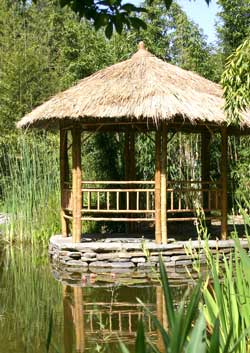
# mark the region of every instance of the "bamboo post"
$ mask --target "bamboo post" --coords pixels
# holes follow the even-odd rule
[[[74,294],[74,318],[75,328],[76,348],[76,352],[83,353],[84,353],[85,349],[85,340],[84,321],[83,300],[83,288],[79,287],[75,287],[73,288]]]
[[[161,223],[162,243],[165,244],[167,243],[167,181],[166,170],[167,150],[167,126],[165,122],[163,122],[162,131],[162,146],[161,167]]]
[[[65,199],[65,194],[64,187],[65,181],[68,181],[68,161],[67,154],[68,156],[67,149],[67,130],[62,130],[60,127],[60,177],[61,197],[61,228],[62,236],[66,238],[69,234],[69,223],[67,219],[65,217],[65,213],[64,209],[65,205],[64,203]]]
[[[221,182],[222,186],[221,205],[221,237],[224,241],[227,237],[227,155],[228,143],[227,132],[227,128],[228,127],[224,126],[221,129]]]
[[[80,242],[81,238],[81,218],[82,200],[81,181],[82,183],[81,176],[81,130],[79,126],[75,126],[72,130],[72,192],[73,214],[73,221],[72,234],[73,242]]]
[[[68,286],[63,286],[63,298],[64,318],[64,351],[68,353],[72,353],[73,349],[73,323],[72,308],[71,303],[72,287]]]
[[[201,133],[201,177],[202,181],[209,181],[210,177],[210,150],[211,134],[207,131]],[[203,209],[205,209],[209,208],[208,198],[209,192],[207,191],[203,191],[202,198],[202,205]],[[207,184],[202,184],[202,189],[208,189],[209,187],[209,183]],[[205,216],[209,216],[210,212],[205,212]]]
[[[125,180],[127,180],[131,181],[135,180],[136,174],[136,170],[135,172],[136,167],[135,156],[135,135],[134,131],[126,131],[125,136]],[[132,194],[129,199],[129,209],[135,209],[135,196],[136,195]],[[135,230],[135,226],[132,222],[132,224],[129,224],[127,228],[130,232],[134,232]],[[127,217],[130,218],[130,214],[128,214]]]
[[[156,243],[160,244],[162,239],[161,234],[161,132],[160,127],[156,130],[155,143],[155,239]]]

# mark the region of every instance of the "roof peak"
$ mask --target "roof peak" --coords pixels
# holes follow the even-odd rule
[[[145,47],[143,40],[142,42],[141,40],[138,44],[138,50],[144,49],[142,50],[147,50]]]
[[[132,58],[147,57],[151,57],[154,55],[149,51],[147,49],[143,41],[140,41],[138,44],[138,49],[136,53],[132,55]]]

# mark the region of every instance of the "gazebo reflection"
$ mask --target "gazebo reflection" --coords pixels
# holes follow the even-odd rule
[[[164,351],[163,343],[160,334],[157,330],[151,317],[144,312],[142,304],[123,301],[92,302],[84,300],[84,295],[86,288],[79,287],[63,286],[63,293],[64,321],[64,353],[81,353],[93,351],[94,348],[107,346],[109,352],[113,352],[113,348],[121,341],[131,349],[135,343],[138,321],[142,319],[147,333],[151,340],[158,348],[160,352]],[[162,287],[158,286],[154,288],[155,292],[155,301],[151,303],[146,303],[147,308],[157,317],[165,329],[168,327],[165,309],[163,292]]]

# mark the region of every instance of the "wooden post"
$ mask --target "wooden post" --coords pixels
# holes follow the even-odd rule
[[[162,129],[162,143],[161,164],[161,225],[162,243],[165,244],[167,243],[167,180],[166,171],[167,149],[167,126],[165,122],[163,122]]]
[[[221,217],[222,215],[221,224],[221,237],[224,241],[227,237],[227,155],[228,143],[227,132],[227,128],[228,127],[224,126],[221,129],[221,182],[222,186],[221,205]]]
[[[81,176],[81,128],[76,125],[72,130],[72,192],[73,214],[73,221],[72,234],[73,242],[80,242],[81,238],[81,218],[82,200],[81,181],[82,183]]]
[[[211,134],[207,131],[201,133],[201,180],[204,181],[209,181],[210,179],[210,150]],[[208,203],[208,199],[209,193],[208,191],[204,192],[203,191],[202,200],[202,205],[203,209],[207,209],[209,205]],[[209,183],[207,184],[201,184],[202,188],[207,189],[209,188]],[[205,216],[209,216],[211,212],[205,212]]]
[[[155,139],[155,241],[160,244],[162,240],[161,233],[161,132],[160,127],[156,130]]]
[[[64,130],[60,129],[60,175],[61,195],[61,228],[62,236],[66,238],[69,234],[69,225],[68,220],[64,217],[65,215],[64,207],[65,207],[64,203],[65,197],[65,190],[64,192],[65,184],[64,186],[65,181],[68,181],[68,168],[67,147],[67,130]]]

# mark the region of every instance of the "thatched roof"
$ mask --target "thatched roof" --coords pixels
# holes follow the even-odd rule
[[[92,120],[107,118],[111,121],[115,119],[133,119],[146,120],[151,119],[157,123],[160,119],[171,120],[180,117],[194,124],[199,122],[220,124],[225,123],[226,118],[223,109],[224,102],[222,96],[222,90],[220,86],[192,72],[184,70],[161,60],[146,50],[141,41],[138,51],[129,59],[101,70],[82,80],[74,86],[56,95],[46,102],[36,108],[20,120],[17,125],[20,129],[31,126],[47,127],[65,119],[70,120],[88,119]],[[250,116],[245,115],[244,125],[250,126]]]

